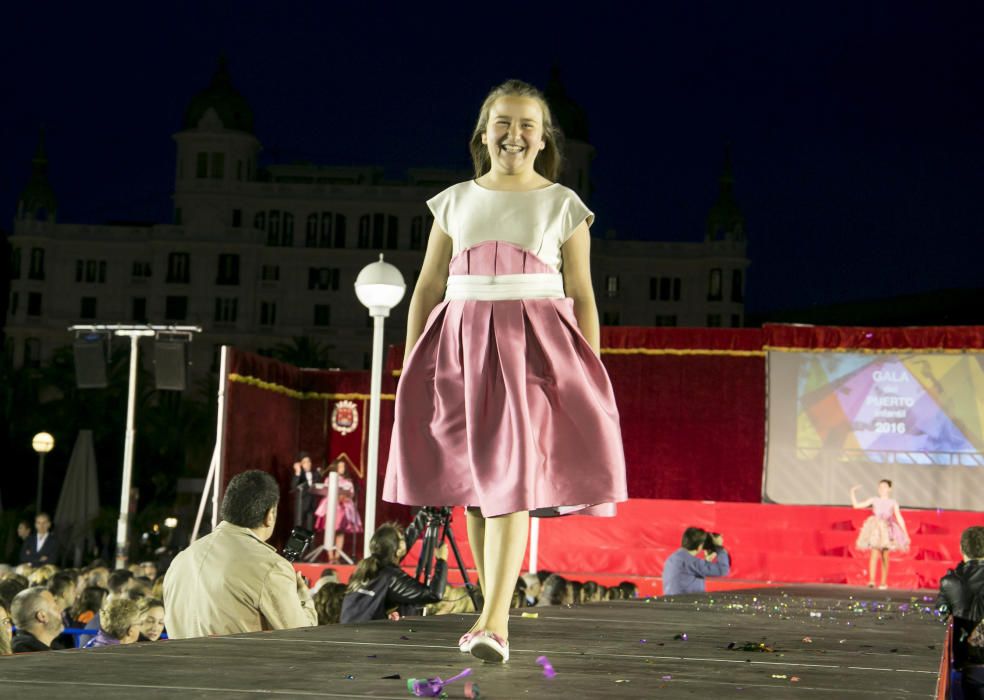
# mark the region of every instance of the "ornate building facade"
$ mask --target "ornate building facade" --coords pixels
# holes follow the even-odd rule
[[[445,187],[472,176],[470,172],[413,169],[400,181],[386,180],[381,169],[298,164],[257,165],[261,144],[254,132],[252,108],[233,86],[223,62],[207,88],[192,98],[176,140],[174,219],[169,224],[89,226],[57,221],[58,202],[47,180],[48,161],[42,139],[35,157],[31,179],[19,199],[11,243],[11,283],[6,330],[16,366],[41,364],[58,347],[71,343],[68,325],[94,323],[198,324],[206,331],[192,342],[193,372],[214,368],[217,348],[223,344],[261,351],[302,336],[318,341],[339,368],[359,369],[368,366],[371,337],[370,317],[355,297],[353,285],[359,270],[382,254],[403,272],[409,291],[386,325],[387,343],[403,342],[409,294],[419,271],[432,221],[424,202]],[[592,270],[603,325],[743,325],[745,276],[748,265],[743,218],[733,198],[730,163],[726,162],[719,199],[710,212],[703,242],[667,243],[594,238]],[[582,109],[567,98],[556,72],[545,92],[566,135],[566,167],[561,181],[590,200],[590,164],[594,154]]]

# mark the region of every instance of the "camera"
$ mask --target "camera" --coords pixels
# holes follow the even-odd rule
[[[718,552],[718,547],[715,542],[715,538],[720,537],[720,533],[707,532],[705,538],[703,547],[705,552],[708,554],[712,554]]]
[[[312,531],[302,527],[294,527],[291,531],[282,551],[282,556],[290,562],[296,562],[302,558],[314,536]]]

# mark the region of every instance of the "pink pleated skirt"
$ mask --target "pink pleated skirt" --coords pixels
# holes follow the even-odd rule
[[[487,517],[529,510],[535,517],[576,513],[614,516],[616,503],[627,499],[624,456],[617,409],[608,373],[579,330],[570,298],[524,298],[493,301],[461,298],[444,300],[432,310],[423,332],[403,368],[396,395],[395,420],[383,491],[385,501],[415,506],[475,506]],[[550,266],[518,245],[491,240],[460,252],[450,262],[449,275],[537,275],[557,274]]]

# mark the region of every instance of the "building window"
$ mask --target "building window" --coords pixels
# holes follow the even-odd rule
[[[338,290],[339,286],[340,271],[338,269],[326,268],[309,268],[309,272],[308,289],[315,290]]]
[[[140,323],[147,323],[148,319],[147,314],[147,298],[133,298],[131,305],[131,318],[133,322]]]
[[[390,250],[395,250],[398,248],[399,230],[399,219],[395,216],[387,216],[386,248]]]
[[[266,264],[261,266],[261,281],[270,282],[274,282],[279,281],[279,265],[272,265]]]
[[[604,311],[603,314],[602,325],[607,326],[616,326],[620,325],[620,311]]]
[[[314,306],[314,325],[319,327],[330,326],[330,306],[326,304],[319,304]]]
[[[411,223],[410,250],[420,250],[424,249],[424,244],[425,236],[430,229],[433,223],[433,217],[429,216],[417,216],[412,218]]]
[[[720,301],[722,298],[722,270],[719,268],[710,269],[708,285],[708,301]]]
[[[196,177],[200,179],[207,178],[208,174],[208,154],[203,152],[197,154],[196,165]]]
[[[359,223],[358,242],[358,248],[363,249],[369,248],[371,231],[371,224],[370,215],[367,214],[360,217]]]
[[[266,213],[262,211],[255,214],[254,219],[254,228],[260,230],[265,230],[266,226]]]
[[[80,318],[86,320],[96,319],[97,314],[97,301],[95,297],[82,297],[80,305]]]
[[[45,251],[41,248],[32,248],[31,252],[28,279],[35,280],[45,280],[45,270],[44,266],[45,258]]]
[[[24,345],[24,367],[34,369],[39,369],[41,365],[41,341],[37,338],[26,338]]]
[[[174,208],[174,225],[179,226],[183,225],[182,208]]]
[[[18,247],[14,247],[11,252],[10,265],[10,279],[15,280],[20,279],[21,269],[21,249]]]
[[[267,246],[280,246],[289,247],[293,245],[293,215],[287,212],[282,212],[278,210],[270,210],[266,215]],[[262,228],[262,217],[258,214],[256,218],[257,224],[257,228]]]
[[[18,310],[19,300],[19,293],[15,291],[16,292],[11,292],[10,297],[9,310],[8,315],[12,318],[16,316]]]
[[[305,243],[306,247],[343,248],[345,243],[345,216],[329,212],[316,212],[309,215],[306,220]]]
[[[98,270],[98,282],[105,285],[107,277],[107,263],[104,259],[103,261],[99,261]]]
[[[294,219],[293,214],[284,211],[283,216],[283,227],[281,243],[282,246],[289,247],[293,245],[293,241]]]
[[[260,325],[265,326],[274,326],[276,323],[276,302],[263,301],[260,306]]]
[[[232,324],[236,322],[237,318],[237,298],[216,298],[215,309],[215,322],[221,324]]]
[[[239,255],[235,254],[220,254],[218,257],[218,266],[216,284],[221,285],[239,285]]]
[[[741,270],[734,270],[732,273],[732,279],[731,300],[734,302],[743,302],[743,275]]]
[[[742,320],[740,314],[732,314],[731,319],[731,326],[734,328],[738,328],[742,327]]]
[[[708,314],[707,317],[707,326],[716,328],[722,326],[722,318],[721,314]]]
[[[75,272],[75,279],[76,283],[80,283],[84,281],[84,261],[80,259],[76,261]]]
[[[166,282],[171,283],[188,283],[190,280],[190,255],[187,253],[170,253],[168,259],[168,268]]]
[[[386,249],[396,249],[398,245],[398,216],[389,216],[381,213],[371,214],[360,216],[358,246],[360,248],[368,248],[383,249],[385,244]]]
[[[237,160],[237,166],[236,170],[237,174],[237,180],[241,181],[243,178],[243,164],[242,160]]]
[[[212,153],[212,168],[211,175],[212,179],[223,179],[224,175],[224,153]]]
[[[28,316],[37,317],[41,315],[42,307],[42,297],[41,293],[35,292],[31,292],[28,294],[27,305],[27,310],[26,312]]]
[[[132,265],[132,271],[131,275],[134,280],[143,280],[151,278],[151,263],[146,261],[134,261]]]
[[[618,296],[619,290],[619,277],[616,275],[608,275],[605,279],[606,295],[609,297],[614,297]]]
[[[661,277],[663,278],[650,277],[650,300],[671,301],[679,301],[681,296],[681,278]]]
[[[232,212],[232,228],[242,228],[242,209],[234,209]]]
[[[654,319],[654,326],[659,327],[673,327],[677,326],[677,315],[656,315]]]
[[[165,315],[167,321],[184,321],[187,317],[188,297],[184,296],[166,296]]]

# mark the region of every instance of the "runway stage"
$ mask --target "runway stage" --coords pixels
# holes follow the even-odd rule
[[[0,658],[0,687],[5,697],[52,697],[147,698],[170,697],[195,698],[272,696],[306,698],[409,698],[406,681],[409,677],[451,677],[469,666],[484,699],[677,698],[934,698],[945,628],[922,595],[836,586],[795,586],[660,599],[601,603],[569,608],[535,608],[537,619],[517,617],[511,624],[512,659],[506,666],[489,666],[457,651],[456,639],[471,623],[472,617],[456,615],[348,626],[329,626],[285,631]],[[557,675],[548,680],[535,659],[545,654]],[[449,698],[464,698],[464,680],[447,687]]]

